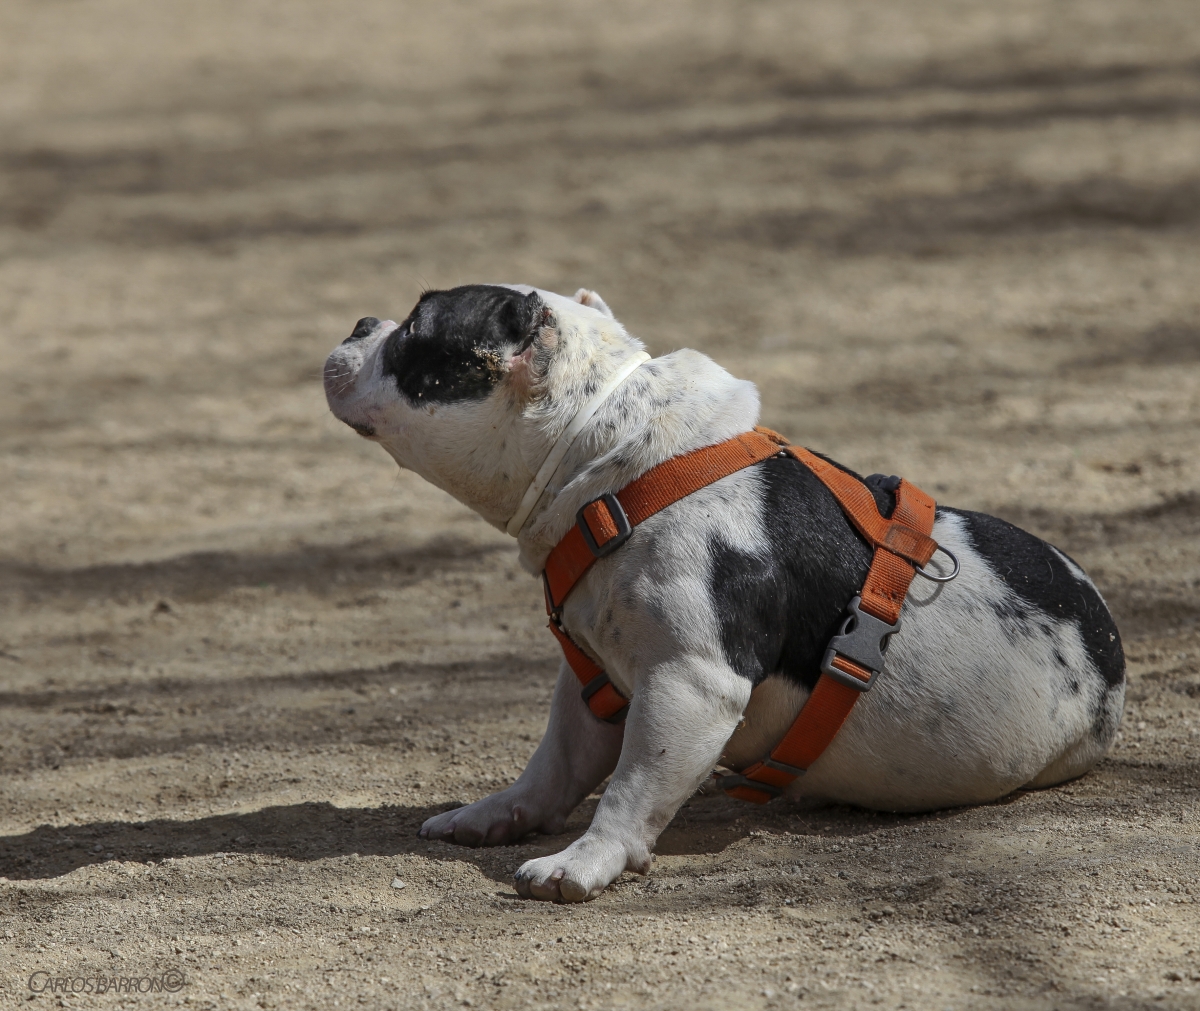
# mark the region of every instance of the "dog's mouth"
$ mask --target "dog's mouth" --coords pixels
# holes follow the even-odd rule
[[[371,439],[376,437],[376,429],[367,416],[354,392],[361,361],[348,361],[346,356],[335,353],[327,363],[325,373],[325,386],[328,404],[335,417],[351,428],[361,437]]]
[[[340,371],[331,379],[327,376],[326,383],[327,401],[334,416],[364,438],[374,440],[378,433],[368,413],[353,394],[353,390],[357,376],[357,370],[349,371],[343,361],[335,364]]]

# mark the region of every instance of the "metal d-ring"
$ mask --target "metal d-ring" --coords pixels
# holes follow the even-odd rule
[[[949,575],[943,576],[935,575],[927,571],[922,567],[914,565],[915,573],[928,580],[938,583],[947,583],[956,578],[960,571],[960,564],[956,556],[948,549],[942,545],[938,545],[935,552],[940,551],[950,557],[953,563],[953,570]]]

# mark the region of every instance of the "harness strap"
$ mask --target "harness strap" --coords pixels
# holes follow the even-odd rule
[[[633,528],[669,505],[722,478],[775,455],[790,454],[814,473],[831,491],[854,526],[875,549],[870,570],[840,634],[831,639],[816,686],[787,733],[768,757],[723,780],[727,794],[761,804],[780,794],[818,758],[833,740],[860,696],[883,668],[883,642],[899,628],[899,614],[916,569],[926,564],[939,546],[931,537],[936,509],[934,500],[910,482],[900,481],[892,516],[884,519],[865,483],[805,449],[791,445],[779,434],[761,427],[717,444],[662,462],[615,494],[606,494],[582,506],[576,523],[548,555],[542,574],[550,626],[582,687],[582,696],[596,717],[616,724],[626,716],[630,701],[613,686],[604,670],[573,641],[561,624],[561,608],[569,593],[597,559],[612,553],[629,539]]]
[[[622,695],[611,683],[605,671],[582,652],[557,621],[552,616],[549,627],[561,645],[565,658],[583,687],[582,695],[593,714],[606,722],[618,723],[623,721],[629,704],[629,699]]]
[[[831,491],[850,520],[876,550],[860,595],[849,606],[855,621],[862,623],[861,611],[881,622],[875,631],[891,635],[899,628],[900,611],[917,566],[924,567],[938,547],[931,537],[937,503],[916,486],[902,479],[896,491],[896,505],[890,520],[882,516],[869,489],[862,482],[801,447],[788,446],[788,452],[810,469]],[[744,769],[740,775],[725,777],[727,793],[735,798],[764,804],[777,796],[816,761],[834,739],[859,698],[882,667],[873,670],[837,652],[838,641],[846,639],[847,620],[842,633],[832,639],[817,684],[789,730],[767,758]]]
[[[593,714],[609,722],[620,722],[627,713],[629,700],[612,685],[603,669],[586,655],[562,627],[560,613],[563,601],[596,560],[611,553],[627,540],[635,526],[675,502],[720,479],[783,451],[783,440],[773,432],[759,430],[664,461],[613,495],[609,493],[583,506],[577,514],[577,522],[551,551],[542,572],[550,628],[560,643],[566,659],[582,685],[582,694]]]
[[[786,442],[772,431],[756,430],[668,460],[654,467],[613,495],[605,495],[585,505],[577,515],[577,523],[564,536],[547,557],[544,568],[548,604],[552,612],[560,608],[566,597],[598,557],[603,557],[620,545],[612,543],[619,538],[628,539],[626,528],[631,529],[673,503],[718,480],[785,450]]]

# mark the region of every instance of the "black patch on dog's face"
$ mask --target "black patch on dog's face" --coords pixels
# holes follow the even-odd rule
[[[528,348],[542,322],[544,305],[535,292],[527,295],[502,286],[466,285],[447,290],[425,292],[406,320],[387,337],[382,353],[383,374],[393,376],[400,394],[412,405],[442,404],[486,398],[506,375],[508,358]]]

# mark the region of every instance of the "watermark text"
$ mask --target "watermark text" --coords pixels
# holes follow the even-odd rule
[[[57,973],[41,970],[32,973],[28,979],[28,989],[34,993],[108,994],[173,993],[182,989],[188,983],[185,976],[179,969],[168,969],[153,975],[98,975]]]

